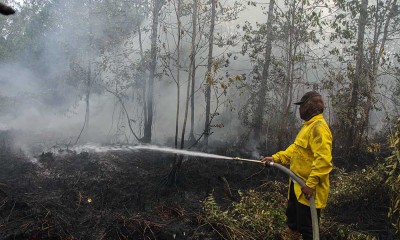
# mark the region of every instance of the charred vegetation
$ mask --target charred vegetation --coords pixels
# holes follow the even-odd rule
[[[224,239],[217,231],[222,225],[216,226],[209,217],[205,217],[210,203],[217,204],[224,211],[230,211],[236,207],[252,203],[258,198],[266,198],[268,206],[258,205],[267,213],[283,215],[286,190],[287,177],[277,171],[253,164],[223,160],[186,157],[182,160],[178,180],[172,186],[164,183],[175,160],[175,156],[151,151],[111,151],[102,153],[65,151],[44,152],[33,158],[29,158],[13,147],[11,135],[4,131],[1,135],[0,170],[0,239],[198,239]],[[391,239],[391,232],[386,214],[386,206],[388,201],[386,188],[381,188],[385,177],[379,169],[365,166],[365,171],[334,169],[332,183],[332,194],[330,206],[323,212],[321,232],[328,239],[346,239],[350,232],[363,231],[382,239]],[[278,228],[269,231],[268,236],[279,236]],[[216,153],[226,154],[229,149],[220,150]],[[360,178],[365,181],[360,184]]]

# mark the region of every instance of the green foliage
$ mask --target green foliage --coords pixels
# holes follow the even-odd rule
[[[379,227],[375,225],[377,222],[376,216],[380,213],[381,205],[387,203],[386,194],[386,190],[382,183],[385,179],[384,168],[381,164],[375,167],[369,167],[348,173],[335,168],[332,178],[328,205],[324,212],[321,232],[333,239],[354,240],[375,240],[379,238],[368,231],[370,226]],[[355,216],[360,216],[364,217],[355,220]]]
[[[285,227],[285,215],[284,208],[286,205],[286,197],[276,191],[265,193],[252,190],[246,193],[239,192],[241,199],[239,202],[233,202],[229,209],[223,210],[216,201],[213,195],[208,196],[203,202],[203,211],[200,217],[201,221],[209,225],[224,239],[275,239],[280,236],[281,233]]]
[[[350,205],[355,205],[359,204],[360,199],[373,201],[373,197],[376,192],[376,189],[379,189],[384,179],[384,173],[383,168],[380,164],[376,167],[369,167],[356,171],[348,173],[340,170],[332,177],[331,184],[331,194],[329,197],[329,205],[327,209],[329,211],[341,206]]]
[[[378,239],[374,236],[372,236],[367,233],[362,232],[354,230],[356,227],[356,225],[354,224],[341,224],[336,227],[337,238],[341,239],[352,240],[376,240]]]
[[[389,138],[389,145],[392,150],[392,155],[386,159],[386,164],[388,177],[385,183],[389,186],[390,202],[390,206],[388,216],[393,225],[399,234],[400,228],[400,117],[397,122],[395,132]]]

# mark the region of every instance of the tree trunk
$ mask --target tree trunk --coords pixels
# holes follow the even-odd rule
[[[145,73],[143,73],[142,78],[143,83],[142,84],[142,93],[143,109],[144,123],[147,123],[147,105],[146,101],[147,87],[147,82],[145,77]],[[142,39],[142,35],[140,26],[139,23],[137,27],[138,31],[139,45],[140,49],[141,61],[143,62],[145,61],[144,56]]]
[[[187,121],[188,117],[189,101],[191,100],[192,123],[191,134],[194,140],[193,130],[194,102],[193,98],[194,92],[195,65],[195,60],[194,62],[196,51],[195,47],[197,20],[197,0],[194,0],[193,5],[193,12],[192,23],[193,27],[192,42],[192,46],[190,58],[189,73],[187,89],[186,95],[184,119],[182,128],[180,149],[184,149],[185,145],[185,137]],[[175,184],[177,180],[182,163],[183,159],[182,155],[176,155],[173,167],[171,171],[168,176],[167,183],[170,186]],[[192,96],[190,98],[190,92],[192,92]],[[180,27],[178,27],[179,33],[180,31]],[[175,147],[177,149],[177,141]],[[180,32],[179,35],[180,37]]]
[[[189,74],[186,92],[185,104],[185,108],[184,119],[182,128],[181,139],[181,143],[180,148],[183,149],[184,149],[185,139],[186,127],[187,123],[189,106],[190,96],[190,89],[191,83],[190,76],[190,72],[192,65],[190,65],[189,68]],[[176,165],[178,169],[179,169],[182,162],[182,158],[179,156],[178,155],[177,160],[178,160]],[[180,32],[179,35],[177,36],[180,36]],[[177,0],[179,1],[181,0]]]
[[[190,58],[191,74],[191,79],[192,83],[191,88],[191,100],[190,98],[191,104],[191,125],[189,139],[190,142],[195,142],[194,129],[195,98],[194,100],[195,87],[196,65],[196,46],[197,28],[198,6],[198,0],[193,0],[193,5],[192,26],[192,32],[191,51]]]
[[[267,36],[265,52],[265,56],[263,70],[262,72],[260,88],[257,94],[257,98],[259,99],[256,109],[253,127],[254,139],[257,144],[261,144],[261,135],[263,127],[264,108],[266,103],[266,95],[268,88],[267,84],[268,82],[269,70],[271,59],[272,42],[273,38],[272,33],[272,22],[274,18],[273,13],[275,2],[275,0],[271,0],[269,6],[267,25]]]
[[[142,142],[147,143],[151,143],[152,131],[153,118],[154,92],[154,82],[156,69],[157,59],[157,40],[158,30],[159,12],[161,8],[161,2],[158,0],[154,0],[153,3],[152,29],[151,38],[150,62],[149,71],[148,91],[147,98],[147,120],[144,127],[144,137],[142,138]]]
[[[213,83],[212,64],[213,66],[213,48],[214,32],[216,13],[216,1],[218,0],[211,0],[211,21],[210,25],[209,44],[208,61],[207,66],[206,85],[205,94],[206,108],[205,119],[204,140],[205,148],[209,147],[208,146],[208,140],[210,133],[210,125],[211,93],[211,87]]]
[[[292,5],[289,9],[289,15],[290,17],[288,25],[290,27],[288,30],[287,50],[286,59],[286,75],[284,81],[282,94],[281,115],[279,120],[279,124],[278,143],[277,142],[278,149],[282,149],[285,145],[289,113],[292,94],[293,83],[294,73],[294,57],[296,53],[295,40],[294,32],[296,27],[295,25],[296,11],[295,7],[296,1],[292,1]]]
[[[350,102],[349,109],[349,116],[350,124],[349,128],[347,141],[348,153],[354,153],[354,149],[355,150],[359,149],[359,145],[357,140],[359,135],[363,130],[359,124],[358,119],[362,113],[358,110],[359,106],[360,90],[360,82],[364,76],[364,40],[365,30],[367,22],[367,12],[368,0],[362,0],[360,8],[360,15],[358,25],[357,50],[357,57],[355,71],[354,75],[352,77],[352,89]]]
[[[91,82],[91,70],[92,72],[91,65],[92,53],[93,35],[92,30],[91,15],[92,11],[91,9],[92,5],[92,1],[90,0],[89,0],[88,13],[89,35],[89,43],[87,55],[88,57],[87,75],[86,82],[86,86],[85,101],[86,107],[84,123],[82,128],[75,142],[75,144],[77,144],[82,135],[88,137],[89,133],[90,108],[90,104]]]
[[[178,148],[178,139],[179,125],[180,97],[180,58],[181,32],[180,12],[181,10],[181,0],[176,0],[178,1],[176,10],[176,14],[178,27],[177,31],[178,35],[177,46],[177,57],[176,61],[177,73],[176,79],[177,89],[177,107],[176,113],[175,140],[175,148]]]
[[[366,96],[367,100],[365,108],[365,118],[363,122],[363,129],[366,129],[366,131],[362,133],[368,134],[368,128],[370,120],[370,113],[373,108],[373,99],[375,91],[378,74],[378,69],[380,61],[384,52],[385,46],[388,36],[388,30],[390,22],[394,17],[396,13],[397,0],[393,0],[389,8],[388,4],[388,14],[384,25],[383,34],[380,46],[378,50],[377,49],[379,37],[381,33],[380,28],[383,22],[379,22],[378,12],[379,8],[379,3],[377,0],[377,11],[375,21],[375,29],[374,34],[373,49],[371,52],[370,57],[371,59],[369,65],[370,65],[368,77],[369,82],[368,85],[368,89],[366,89]],[[359,143],[360,145],[363,135],[363,134],[360,135]],[[378,28],[378,23],[380,24]]]

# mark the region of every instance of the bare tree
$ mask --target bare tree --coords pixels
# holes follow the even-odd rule
[[[163,5],[163,1],[155,0],[153,2],[152,20],[151,41],[149,72],[148,90],[147,95],[147,112],[146,110],[147,115],[145,124],[144,129],[144,135],[141,141],[145,143],[151,143],[152,131],[153,117],[154,95],[154,81],[156,72],[157,60],[157,47],[158,49],[157,40],[158,33],[159,13]]]
[[[204,138],[204,142],[206,148],[208,145],[208,138],[210,134],[210,120],[211,98],[211,87],[214,81],[212,76],[213,56],[214,31],[216,15],[216,0],[211,0],[211,12],[210,27],[209,36],[210,36],[209,40],[208,59],[207,65],[206,80],[205,92],[206,110],[205,115]]]
[[[266,28],[266,35],[267,39],[266,41],[264,61],[262,73],[260,81],[261,81],[260,88],[257,94],[258,101],[256,109],[253,127],[254,137],[256,143],[260,143],[261,139],[261,135],[263,127],[263,122],[265,110],[266,98],[268,88],[268,84],[269,70],[271,62],[271,54],[273,37],[272,28],[272,22],[274,19],[274,14],[275,0],[271,0],[269,4],[268,17]]]
[[[197,29],[198,7],[198,0],[193,0],[192,17],[192,38],[191,45],[190,64],[191,74],[190,78],[192,83],[191,86],[191,99],[190,97],[191,105],[191,121],[190,130],[189,141],[194,143],[195,139],[194,133],[195,107],[195,99],[194,97],[195,93],[196,65],[196,47]]]
[[[373,26],[373,36],[372,43],[369,49],[367,58],[369,58],[367,64],[367,76],[368,82],[364,85],[365,90],[364,92],[366,100],[363,117],[361,125],[362,132],[360,134],[358,141],[360,145],[364,135],[366,134],[368,139],[368,127],[370,123],[370,113],[374,107],[374,99],[377,82],[379,76],[378,69],[381,63],[385,61],[384,56],[385,50],[389,35],[389,28],[391,21],[393,21],[396,16],[399,16],[399,12],[396,11],[397,7],[397,0],[389,1],[387,2],[387,6],[382,9],[382,4],[377,0],[375,7],[375,16]]]
[[[367,23],[368,12],[367,11],[368,4],[368,0],[362,0],[360,7],[360,15],[358,23],[357,51],[355,71],[352,77],[352,86],[351,97],[348,109],[348,119],[350,120],[350,124],[348,127],[347,142],[348,152],[349,154],[359,147],[359,143],[357,140],[361,134],[362,130],[357,119],[359,114],[361,114],[358,109],[359,109],[360,87],[360,83],[365,76],[365,63],[364,50],[365,30]]]
[[[88,58],[87,62],[86,81],[86,89],[85,98],[86,108],[84,122],[81,130],[75,142],[75,144],[77,144],[82,135],[85,131],[87,136],[89,134],[90,116],[90,99],[92,80],[92,47],[93,43],[92,20],[91,22],[92,16],[92,0],[89,0],[88,5],[88,26],[89,32],[88,30],[89,38],[87,54]]]
[[[175,148],[178,148],[178,144],[179,122],[180,100],[180,87],[181,83],[180,80],[181,62],[180,64],[181,58],[181,41],[182,37],[181,24],[182,26],[181,19],[181,0],[177,0],[177,6],[175,12],[176,12],[177,24],[178,25],[177,32],[178,37],[177,42],[177,47],[176,45],[177,50],[176,67],[176,74],[177,96],[176,114],[175,135]],[[184,133],[185,125],[184,123],[183,128],[182,135],[182,139],[181,141],[183,142]],[[190,81],[189,80],[188,85],[190,85]]]

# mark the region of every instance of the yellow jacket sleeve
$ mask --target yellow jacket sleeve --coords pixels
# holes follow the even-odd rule
[[[295,147],[294,143],[293,145],[292,143],[287,149],[283,151],[279,151],[279,152],[273,155],[272,156],[273,160],[274,158],[274,162],[285,164],[289,164],[290,163],[290,159],[294,151]]]
[[[328,127],[321,122],[317,122],[311,130],[310,141],[309,140],[311,150],[314,154],[314,158],[311,167],[311,173],[306,181],[306,185],[311,188],[315,188],[315,186],[321,182],[323,182],[324,178],[327,178],[332,169],[332,136]]]

